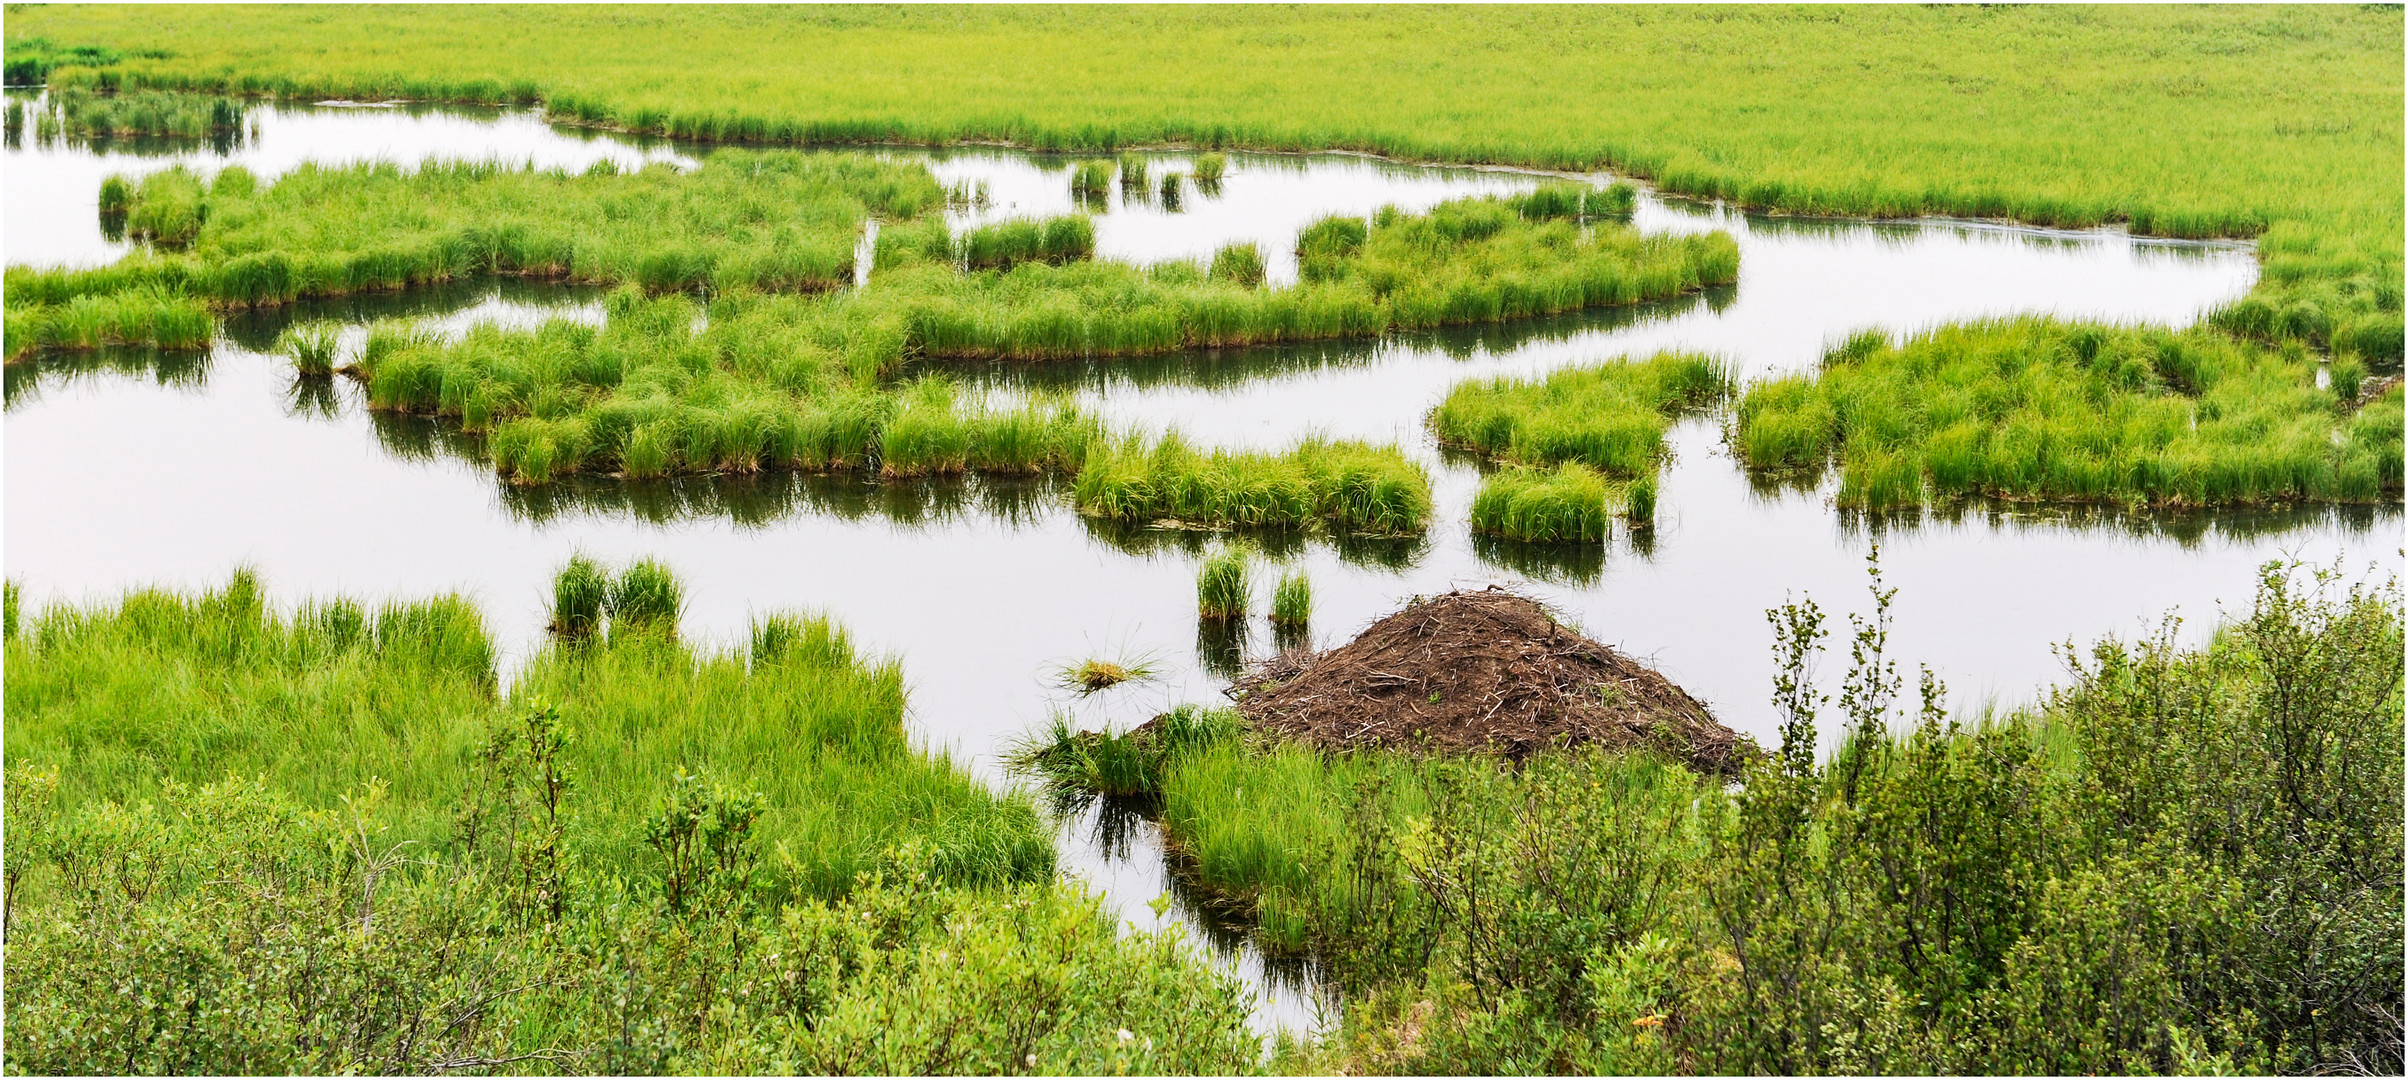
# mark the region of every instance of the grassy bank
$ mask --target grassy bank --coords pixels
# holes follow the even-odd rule
[[[1814,660],[1831,629],[1811,602],[1773,612],[1783,745],[1731,789],[1651,758],[1554,751],[1517,770],[1492,762],[1361,751],[1331,755],[1259,741],[1228,715],[1195,711],[1119,737],[1054,733],[1026,750],[1021,766],[1073,790],[1138,796],[1157,809],[1177,871],[1252,923],[1262,945],[1317,954],[1351,994],[1341,1029],[1283,1065],[1305,1073],[2016,1073],[2384,1070],[2397,1067],[2400,995],[2401,613],[2396,585],[2366,589],[2269,565],[2253,607],[2198,649],[2177,647],[2172,631],[2072,653],[2072,678],[2026,711],[1957,723],[1927,672],[1913,705],[1887,648],[1887,593],[1849,627],[1853,658],[1834,700],[1813,681]],[[1818,759],[1816,725],[1842,724],[1841,749]]]
[[[582,778],[578,816],[567,832],[597,872],[640,876],[646,859],[639,824],[683,769],[764,797],[756,835],[782,859],[761,885],[776,894],[833,895],[898,844],[919,843],[934,853],[940,878],[961,882],[1039,881],[1051,872],[1052,848],[1028,804],[994,795],[949,762],[913,751],[903,726],[903,676],[892,662],[856,656],[840,630],[820,620],[764,616],[750,648],[727,650],[681,644],[669,635],[630,634],[540,652],[508,687],[497,686],[494,647],[475,606],[455,597],[371,607],[340,599],[314,601],[289,617],[266,611],[257,582],[245,575],[206,595],[137,592],[114,604],[24,613],[8,640],[7,751],[11,765],[60,770],[60,809],[157,798],[165,784],[257,777],[306,806],[324,808],[375,780],[385,790],[377,822],[396,841],[444,844],[481,760],[523,712],[552,706],[572,736],[559,761]]]
[[[756,624],[750,648],[720,655],[679,645],[655,620],[546,652],[502,691],[477,610],[455,597],[365,609],[340,599],[311,603],[290,619],[266,613],[251,579],[202,595],[135,593],[112,605],[21,613],[8,589],[7,1068],[46,1073],[835,1073],[1226,1072],[1252,1069],[1260,1056],[1240,986],[1164,935],[1122,935],[1094,897],[1052,880],[1049,840],[1034,811],[905,744],[900,675],[892,664],[860,659],[828,623],[770,616]]]
[[[2307,502],[2369,502],[2398,498],[2402,485],[2400,400],[2395,393],[2358,407],[2363,367],[2346,355],[2333,364],[2330,388],[2318,388],[2316,362],[2296,349],[2285,353],[2199,329],[2178,333],[2025,319],[1947,327],[1895,344],[1877,331],[1858,335],[1829,353],[1818,371],[1750,386],[1738,405],[1735,443],[1751,468],[1818,473],[1828,465],[1841,469],[1840,504],[1882,510],[1971,495],[2037,500],[2189,506]]]

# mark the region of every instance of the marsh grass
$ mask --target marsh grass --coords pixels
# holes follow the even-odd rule
[[[1218,185],[1224,177],[1227,165],[1227,155],[1216,153],[1199,154],[1194,160],[1193,171],[1196,179],[1200,185],[1207,184]]]
[[[1141,798],[1160,796],[1166,768],[1179,756],[1243,737],[1243,724],[1234,711],[1181,704],[1137,729],[1123,732],[1078,732],[1062,714],[1054,714],[1040,731],[1012,743],[1004,753],[1005,764],[1012,772],[1036,779],[1055,794]]]
[[[296,373],[302,377],[319,378],[331,377],[337,366],[340,327],[334,323],[314,322],[295,324],[284,331],[277,341],[278,350],[291,359]]]
[[[1567,367],[1536,381],[1503,378],[1459,384],[1431,414],[1430,426],[1444,444],[1477,451],[1494,459],[1534,466],[1574,461],[1619,479],[1652,476],[1666,452],[1665,434],[1673,417],[1724,402],[1734,387],[1728,363],[1699,354],[1664,353],[1642,360],[1620,359],[1591,367]]]
[[[100,139],[144,137],[204,139],[214,135],[240,135],[244,126],[246,102],[222,96],[153,91],[100,93],[73,82],[51,87],[47,108],[57,133],[72,139]]]
[[[1152,681],[1159,676],[1159,664],[1151,656],[1117,659],[1089,658],[1062,667],[1057,673],[1057,683],[1084,696],[1125,684]]]
[[[1070,171],[1070,186],[1074,201],[1083,205],[1104,203],[1108,198],[1114,170],[1113,161],[1100,159],[1089,159],[1078,162]]]
[[[1616,484],[1598,471],[1578,462],[1566,462],[1551,471],[1519,467],[1501,469],[1484,478],[1471,507],[1471,524],[1474,531],[1510,540],[1550,543],[1570,542],[1593,543],[1611,539],[1615,507],[1628,504],[1630,485]]]
[[[552,616],[547,628],[553,633],[567,639],[585,639],[601,632],[610,601],[611,580],[597,563],[581,554],[573,557],[554,577]]]
[[[610,584],[606,601],[614,640],[621,635],[673,638],[684,606],[683,586],[665,565],[649,558],[629,563]]]
[[[1219,547],[1205,558],[1199,568],[1197,580],[1197,603],[1199,620],[1209,622],[1231,622],[1245,619],[1251,607],[1251,552],[1242,545],[1231,544]]]
[[[1309,438],[1285,454],[1194,449],[1174,432],[1149,443],[1131,435],[1094,449],[1073,481],[1073,500],[1082,513],[1122,521],[1145,523],[1167,521],[1212,528],[1316,527],[1334,533],[1411,536],[1424,530],[1432,508],[1428,473],[1392,447]]]
[[[1143,194],[1148,188],[1148,161],[1144,155],[1135,153],[1125,153],[1120,155],[1117,162],[1120,185],[1125,189]]]
[[[1291,633],[1309,627],[1312,607],[1311,585],[1308,577],[1301,570],[1291,570],[1283,573],[1274,590],[1268,619],[1275,628]]]
[[[0,324],[5,326],[5,355],[13,361],[46,352],[83,352],[119,346],[143,346],[173,350],[195,350],[207,347],[218,324],[209,307],[197,298],[165,288],[148,286],[120,293],[74,296],[58,303],[20,302],[12,291]]]
[[[1262,284],[1265,270],[1259,248],[1251,242],[1239,242],[1225,245],[1215,251],[1207,276],[1214,280],[1227,282],[1241,287],[1252,288]]]
[[[974,270],[1004,269],[1027,262],[1063,263],[1090,258],[1094,250],[1093,224],[1083,215],[1071,215],[1039,221],[1019,220],[994,223],[972,229],[958,240],[964,264]]]
[[[1751,468],[1813,475],[1837,465],[1842,506],[1881,510],[1973,496],[2056,502],[2105,502],[2171,507],[2387,500],[2401,492],[2401,451],[2372,428],[2338,418],[2332,393],[2315,387],[2315,364],[2307,357],[2200,330],[2179,332],[2014,319],[1943,328],[1895,345],[1880,334],[1859,334],[1833,349],[1817,372],[1752,385],[1737,407],[1736,444]]]

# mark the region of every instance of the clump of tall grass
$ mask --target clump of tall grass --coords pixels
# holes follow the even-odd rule
[[[1199,568],[1197,583],[1198,616],[1204,621],[1223,622],[1242,620],[1247,616],[1251,601],[1251,554],[1241,545],[1222,545],[1206,556]]]
[[[1119,182],[1124,189],[1142,193],[1147,189],[1148,173],[1148,162],[1143,154],[1133,153],[1122,153],[1118,159]]]
[[[554,578],[552,614],[548,627],[552,633],[570,639],[585,639],[601,631],[610,602],[611,580],[597,563],[581,554],[572,557]]]
[[[1610,538],[1614,504],[1623,501],[1624,490],[1595,469],[1577,462],[1566,462],[1549,471],[1520,467],[1503,468],[1483,479],[1470,511],[1473,530],[1506,539],[1539,542],[1599,542]]]
[[[1642,477],[1631,482],[1627,487],[1625,516],[1633,528],[1645,528],[1653,524],[1657,502],[1657,485],[1654,477]]]
[[[1264,278],[1265,268],[1259,248],[1253,242],[1237,242],[1222,246],[1215,252],[1208,272],[1211,279],[1250,288],[1260,285]]]
[[[1224,177],[1227,165],[1227,156],[1219,153],[1204,153],[1194,159],[1193,172],[1199,184],[1219,184]]]
[[[206,348],[215,333],[216,319],[205,303],[191,296],[162,287],[149,286],[106,295],[78,295],[56,303],[20,302],[12,293],[4,311],[5,355],[12,360],[47,351],[84,351],[122,345],[182,350]]]
[[[1699,354],[1662,353],[1645,360],[1620,359],[1592,367],[1565,368],[1536,381],[1501,378],[1459,384],[1431,415],[1430,424],[1442,442],[1511,462],[1534,466],[1575,461],[1615,477],[1652,476],[1665,452],[1665,434],[1672,416],[1718,403],[1728,396],[1734,383],[1727,363]]]
[[[1092,222],[1084,215],[1069,215],[1041,221],[1017,220],[984,225],[969,231],[960,238],[963,262],[972,269],[1003,269],[1026,262],[1062,263],[1090,258],[1095,248]]]
[[[95,93],[81,86],[54,87],[47,101],[48,117],[56,133],[70,138],[159,137],[194,139],[241,132],[247,106],[238,98],[167,91],[135,91],[119,93]]]
[[[670,569],[655,560],[640,559],[625,567],[609,585],[606,605],[614,638],[621,633],[673,636],[684,605],[683,587]]]
[[[1089,159],[1078,162],[1070,171],[1070,185],[1074,200],[1083,203],[1098,202],[1108,197],[1114,170],[1114,162],[1103,159]]]
[[[284,330],[277,342],[277,349],[291,359],[297,374],[306,377],[327,377],[332,375],[336,367],[340,327],[336,324],[323,322],[298,323]]]
[[[1073,481],[1073,499],[1083,514],[1136,523],[1171,521],[1217,528],[1320,527],[1336,533],[1411,535],[1424,529],[1432,506],[1427,472],[1392,447],[1375,447],[1358,442],[1309,439],[1285,454],[1196,450],[1174,432],[1149,444],[1135,437],[1120,438],[1093,451]]]
[[[1301,629],[1309,625],[1312,606],[1310,579],[1300,570],[1291,570],[1283,573],[1274,590],[1268,619],[1274,627],[1290,631]]]
[[[1368,237],[1368,228],[1365,219],[1356,217],[1330,216],[1315,220],[1300,230],[1295,250],[1298,259],[1300,279],[1310,282],[1342,279],[1350,265],[1347,261],[1359,255]]]
[[[1158,198],[1165,211],[1177,212],[1180,208],[1183,188],[1183,174],[1176,172],[1165,172],[1160,176],[1158,188]]]
[[[2316,388],[2314,364],[2260,345],[2198,329],[2183,332],[2012,319],[1943,328],[1895,345],[1879,334],[1857,335],[1833,349],[1817,372],[1752,385],[1737,407],[1736,444],[1751,468],[1815,472],[1838,465],[1841,505],[1869,509],[1911,507],[1933,499],[1980,495],[2013,499],[2188,506],[2306,502],[2371,502],[2398,497],[2400,450],[2337,418],[2330,392]]]
[[[1011,771],[1038,779],[1045,787],[1060,794],[1142,797],[1160,795],[1167,769],[1180,757],[1241,739],[1245,724],[1235,711],[1183,704],[1127,732],[1078,732],[1060,713],[1051,717],[1043,729],[1008,746],[1003,759]]]

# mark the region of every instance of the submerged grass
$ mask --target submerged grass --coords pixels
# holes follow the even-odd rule
[[[2295,347],[2287,353],[2202,330],[2178,332],[2017,319],[1943,328],[1895,345],[1877,331],[1860,334],[1830,352],[1818,372],[1751,385],[1737,409],[1736,444],[1752,468],[1815,473],[1838,466],[1841,505],[1881,510],[1974,495],[2030,500],[2193,506],[2311,502],[2372,502],[2399,497],[2403,482],[2395,403],[2377,402],[2351,415],[2315,383],[2315,363]]]

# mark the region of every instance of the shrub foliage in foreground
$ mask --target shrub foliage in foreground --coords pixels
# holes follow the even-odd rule
[[[2268,567],[2253,610],[2198,650],[2178,648],[2173,624],[2146,640],[2067,653],[2073,679],[2028,713],[1966,725],[1947,719],[1940,688],[1926,673],[1916,717],[1896,717],[1903,681],[1885,654],[1887,595],[1851,630],[1853,662],[1835,696],[1846,727],[1837,752],[1818,760],[1816,729],[1831,701],[1811,680],[1825,618],[1810,602],[1776,611],[1783,746],[1731,792],[1661,762],[1591,753],[1543,754],[1519,773],[1492,762],[1266,747],[1191,715],[1172,739],[1155,732],[1034,746],[1022,763],[1064,786],[1154,797],[1185,877],[1253,916],[1266,947],[1319,954],[1350,993],[1341,1030],[1284,1062],[1299,1071],[1389,1073],[2068,1073],[2398,1071],[2402,998],[2402,635],[2397,587],[2344,589]]]

